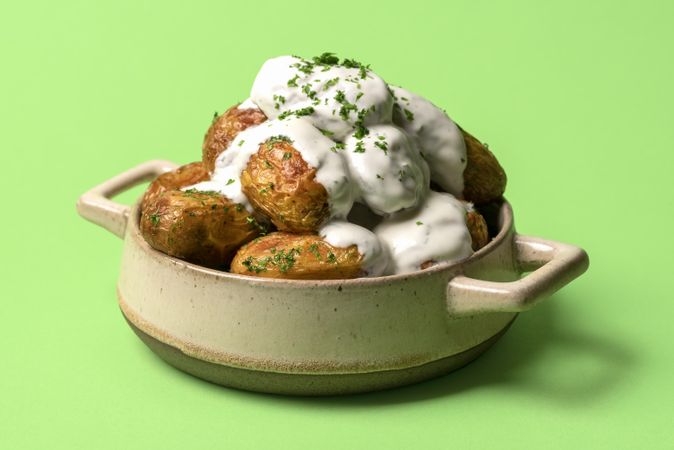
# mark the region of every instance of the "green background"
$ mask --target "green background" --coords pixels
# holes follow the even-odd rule
[[[208,2],[125,1],[107,2],[3,2],[0,10],[0,181],[6,208],[2,218],[2,305],[0,393],[0,447],[8,449],[177,448],[673,448],[674,382],[672,271],[674,264],[671,232],[674,156],[674,65],[672,56],[674,8],[672,2],[421,2],[272,2]],[[121,241],[75,215],[76,197],[94,185],[145,160],[157,158],[186,162],[200,158],[200,142],[213,114],[246,97],[257,69],[267,57],[290,53],[311,56],[327,50],[368,62],[384,78],[428,97],[445,108],[463,126],[490,144],[509,174],[508,197],[515,207],[518,231],[582,245],[591,256],[589,273],[522,317],[491,351],[460,372],[420,385],[377,394],[327,399],[284,398],[229,390],[203,382],[169,368],[145,348],[127,327],[117,307],[114,288],[119,268]],[[122,196],[131,202],[140,190]]]

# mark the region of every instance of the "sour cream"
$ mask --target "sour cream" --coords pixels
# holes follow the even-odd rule
[[[463,188],[463,174],[466,164],[466,152],[465,143],[461,131],[445,112],[426,99],[399,87],[390,86],[395,98],[395,104],[393,114],[393,122],[415,138],[423,156],[427,161],[431,171],[431,179],[448,192],[456,196],[462,196]]]
[[[251,100],[270,118],[283,118],[299,114],[306,118],[315,126],[336,140],[341,141],[355,130],[360,120],[363,126],[392,122],[393,98],[385,81],[366,68],[349,68],[338,65],[328,65],[314,64],[306,60],[292,56],[282,56],[266,61],[257,75],[250,94]]]
[[[369,127],[369,134],[360,139],[353,135],[346,139],[343,154],[348,164],[353,182],[358,190],[359,198],[377,214],[383,215],[414,207],[422,201],[429,189],[429,168],[421,156],[414,142],[400,129],[391,125],[377,125]]]
[[[258,151],[260,146],[270,138],[276,136],[282,136],[290,140],[292,146],[299,152],[306,163],[317,170],[315,178],[326,189],[332,217],[345,218],[351,209],[354,199],[354,192],[345,161],[334,150],[335,142],[326,137],[307,120],[300,118],[289,118],[285,120],[271,120],[245,130],[238,134],[227,149],[220,154],[215,162],[215,168],[211,180],[203,182],[184,188],[202,191],[217,191],[237,203],[242,204],[252,212],[252,207],[241,188],[240,175],[247,165],[250,157]]]
[[[250,99],[252,98],[247,98],[237,106],[237,109],[259,109],[257,105]]]
[[[472,254],[471,237],[466,224],[466,210],[463,204],[450,194],[435,192],[431,191],[422,205],[415,210],[407,211],[385,218],[373,231],[389,251],[391,256],[391,266],[389,271],[396,274],[413,272],[419,270],[424,263],[464,259]]]
[[[362,227],[342,220],[333,220],[322,227],[319,231],[319,235],[332,246],[340,248],[347,248],[353,245],[357,246],[359,252],[363,257],[362,268],[368,276],[372,277],[384,274],[389,264],[389,254],[378,238],[373,232]]]
[[[472,254],[470,233],[465,222],[466,206],[454,197],[463,195],[463,174],[466,164],[466,149],[461,131],[445,112],[426,99],[401,88],[389,85],[365,66],[352,60],[340,61],[329,53],[310,60],[289,56],[276,57],[265,62],[256,77],[249,98],[239,105],[238,109],[259,108],[268,117],[268,121],[242,131],[216,160],[212,180],[184,188],[219,192],[252,211],[252,207],[241,188],[240,175],[259,146],[272,137],[284,136],[301,155],[308,165],[316,169],[316,181],[326,188],[331,211],[329,222],[317,231],[325,240],[336,247],[356,245],[364,258],[363,267],[369,276],[417,271],[424,263],[462,259]],[[431,180],[453,195],[429,191]],[[360,203],[349,217],[355,201]],[[360,225],[347,222],[347,216]]]

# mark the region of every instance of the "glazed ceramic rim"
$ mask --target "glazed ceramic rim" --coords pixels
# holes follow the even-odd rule
[[[496,236],[485,246],[466,258],[458,260],[438,263],[430,268],[409,273],[382,276],[378,277],[364,277],[349,279],[321,280],[304,280],[268,278],[237,274],[209,268],[174,257],[154,249],[146,242],[140,231],[140,199],[135,203],[128,220],[128,235],[135,239],[144,251],[156,258],[170,261],[177,265],[200,273],[218,278],[249,282],[255,285],[278,285],[304,287],[313,286],[324,286],[328,287],[365,285],[374,286],[424,277],[441,272],[449,272],[462,266],[467,263],[477,261],[493,251],[505,241],[508,234],[513,228],[513,212],[512,207],[506,199],[502,197],[498,212],[498,220],[500,228]]]

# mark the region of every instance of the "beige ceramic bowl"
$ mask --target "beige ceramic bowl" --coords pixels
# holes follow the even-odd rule
[[[204,379],[227,386],[265,392],[306,395],[342,394],[382,389],[408,384],[444,374],[468,363],[492,345],[512,323],[518,312],[528,309],[584,272],[588,266],[588,257],[581,248],[515,233],[511,207],[505,201],[491,220],[499,231],[491,243],[464,261],[443,264],[412,274],[347,280],[311,281],[264,279],[211,270],[167,256],[150,248],[139,233],[139,210],[110,201],[111,196],[176,167],[173,163],[153,160],[121,174],[87,192],[78,201],[79,214],[124,239],[124,250],[117,292],[122,313],[136,334],[156,353],[173,366]]]

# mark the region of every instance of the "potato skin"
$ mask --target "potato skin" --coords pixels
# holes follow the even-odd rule
[[[330,213],[327,190],[315,180],[316,169],[309,166],[303,159],[301,155],[289,142],[279,139],[271,139],[261,145],[257,153],[251,156],[246,167],[241,173],[241,183],[243,191],[255,209],[267,216],[279,230],[301,233],[316,231],[321,224],[329,218]]]
[[[238,205],[218,193],[206,193],[191,191],[170,190],[164,192],[148,205],[141,215],[140,228],[143,236],[150,246],[169,255],[212,268],[225,268],[231,260],[238,248],[266,231],[264,219],[248,212],[242,205]]]
[[[464,199],[477,204],[482,204],[500,198],[504,193],[507,182],[507,177],[505,172],[492,152],[471,134],[461,128],[466,146],[467,163],[463,174],[464,178],[464,189],[463,193]]]
[[[238,133],[253,125],[257,125],[267,120],[265,114],[260,110],[256,108],[239,109],[237,104],[215,118],[205,135],[202,147],[202,160],[209,173],[213,173],[215,166],[215,161],[220,154],[227,148]]]
[[[466,224],[471,236],[473,250],[476,251],[488,244],[490,239],[487,224],[483,216],[477,210],[468,210],[466,217]]]
[[[347,279],[363,276],[362,262],[363,258],[355,245],[345,248],[333,247],[316,234],[295,234],[284,232],[275,232],[266,236],[256,239],[242,247],[237,253],[231,265],[231,272],[239,274],[270,278],[295,279]]]
[[[171,190],[179,190],[183,188],[209,179],[210,177],[202,162],[194,162],[182,166],[172,171],[163,174],[157,177],[149,186],[144,195],[141,205],[141,210],[145,210],[149,204],[153,203],[162,193]]]

